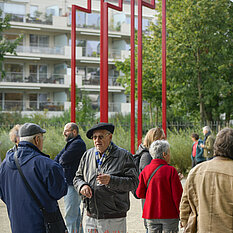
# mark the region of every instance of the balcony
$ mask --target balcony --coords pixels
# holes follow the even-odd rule
[[[76,59],[86,58],[87,59],[93,60],[100,59],[100,54],[98,50],[99,49],[88,49],[84,47],[76,47]],[[129,51],[124,50],[110,49],[109,48],[108,55],[108,59],[110,59],[113,61],[116,59],[124,59],[128,57],[129,55]],[[71,49],[70,47],[66,47],[65,49],[66,53],[66,56],[69,56],[70,54]]]
[[[120,113],[118,112],[124,113],[128,113],[130,109],[130,104],[126,103],[114,102],[109,102],[108,105],[108,112],[111,113]],[[98,102],[92,102],[91,105],[92,103],[92,108],[96,110],[96,111],[100,111],[100,106]],[[125,109],[124,105],[128,106],[127,107],[127,109]]]
[[[100,76],[96,75],[91,75],[90,77],[86,76],[82,76],[82,85],[89,85],[100,86]],[[116,81],[118,77],[110,76],[108,78],[108,86],[122,86]]]
[[[4,14],[3,12],[3,17],[8,16],[10,20],[10,21],[15,22],[30,23],[37,24],[52,25],[53,21],[53,17],[52,15],[48,15],[44,14],[43,16],[35,17],[31,17],[30,14],[25,15],[19,14],[14,14],[6,13]],[[42,13],[41,14],[42,16]]]
[[[0,101],[2,111],[42,111],[46,110],[51,111],[64,111],[64,102],[52,101],[31,101],[13,100],[6,100],[4,101]]]
[[[27,76],[24,76],[23,72],[6,72],[6,74],[4,78],[0,79],[0,82],[11,82],[30,83],[40,83],[59,84],[64,84],[65,75],[63,74],[56,74],[42,73],[36,74],[38,73],[32,73]]]
[[[64,49],[64,47],[49,47],[33,46],[17,46],[16,51],[18,53],[31,53],[40,54],[59,55],[63,55],[65,54]]]

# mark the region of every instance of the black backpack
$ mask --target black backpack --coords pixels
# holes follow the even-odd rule
[[[141,157],[144,152],[149,152],[149,150],[145,148],[140,151],[140,152],[133,155],[133,159],[137,169],[138,174],[139,176],[140,170],[139,168],[140,162]]]
[[[140,161],[141,157],[144,152],[149,152],[148,149],[145,148],[140,151],[140,152],[133,155],[133,160],[136,166],[138,175],[139,177],[140,169],[139,170]],[[136,194],[136,190],[133,190],[132,193],[136,199],[141,199],[139,198],[138,198]]]

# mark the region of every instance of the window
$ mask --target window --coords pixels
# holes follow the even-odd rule
[[[78,27],[82,27],[80,28],[86,27],[86,13],[80,11],[76,11],[76,26]],[[71,20],[72,16],[72,12],[70,12],[69,15],[69,23],[71,26],[72,18]]]
[[[22,82],[23,80],[23,65],[21,64],[5,64],[6,78],[5,76],[6,81],[13,82]]]
[[[5,110],[11,111],[16,110],[23,110],[23,94],[21,93],[5,93]]]
[[[7,15],[9,15],[12,21],[21,22],[25,21],[24,20],[25,12],[25,5],[18,4],[6,3],[4,5],[4,13]]]
[[[96,57],[100,55],[100,42],[98,41],[86,41],[86,51],[85,55],[89,57]]]
[[[84,12],[76,11],[76,26],[79,27],[84,27],[86,23],[86,14]]]
[[[29,108],[34,110],[37,109],[37,94],[29,94]]]
[[[29,78],[29,82],[35,82],[39,81],[40,82],[44,82],[48,80],[46,80],[47,78],[47,65],[29,65],[29,71],[30,73]]]
[[[149,26],[150,20],[147,18],[142,18],[142,29],[143,31],[147,30],[148,26]],[[135,16],[135,29],[138,29],[138,18],[139,17]],[[131,18],[130,16],[126,16],[126,22],[127,24],[131,24]]]
[[[97,28],[97,29],[100,28],[100,14],[98,13],[90,13],[92,14],[88,14],[87,19],[87,23],[88,27]]]
[[[49,47],[49,36],[47,35],[38,35],[30,34],[30,46],[39,47]]]
[[[30,6],[30,17],[36,18],[34,17],[36,17],[36,13],[38,10],[38,6]]]

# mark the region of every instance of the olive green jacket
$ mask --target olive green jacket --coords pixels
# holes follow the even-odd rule
[[[213,157],[213,147],[215,139],[212,135],[209,135],[206,140],[205,143],[203,150],[204,149],[203,155],[205,158],[209,158]]]

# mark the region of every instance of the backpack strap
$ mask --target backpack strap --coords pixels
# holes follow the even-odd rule
[[[153,172],[147,182],[147,190],[149,185],[149,184],[151,180],[155,174],[159,169],[160,168],[165,165],[163,164],[162,164],[158,166]]]

